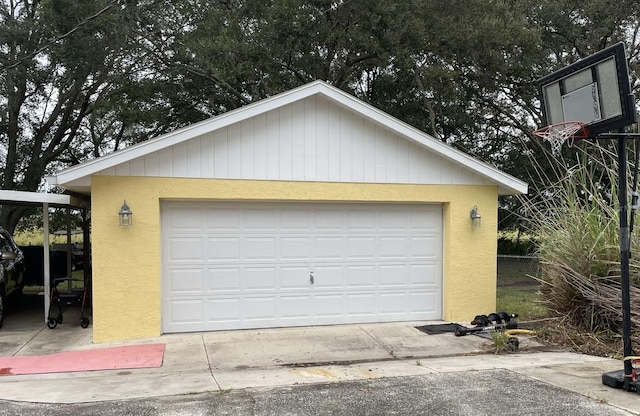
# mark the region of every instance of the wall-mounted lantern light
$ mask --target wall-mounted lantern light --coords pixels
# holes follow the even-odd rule
[[[132,216],[133,214],[131,210],[127,204],[126,205],[126,200],[125,200],[119,212],[118,211],[119,218],[119,222],[120,226],[131,226],[132,224]]]
[[[479,212],[478,213],[478,209],[477,205],[475,205],[470,212],[470,216],[472,224],[472,228],[480,228],[481,226],[481,216]]]

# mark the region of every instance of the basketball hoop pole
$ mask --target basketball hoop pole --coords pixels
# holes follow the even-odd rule
[[[622,300],[622,321],[623,326],[622,331],[624,363],[624,384],[623,388],[627,391],[632,391],[631,385],[633,368],[631,360],[627,358],[633,355],[631,342],[630,297],[629,267],[630,247],[630,241],[628,221],[627,182],[626,167],[627,163],[626,152],[626,135],[621,135],[618,139],[618,159],[619,203],[620,243],[621,278]]]
[[[626,138],[639,137],[637,133],[610,133],[598,135],[596,138],[617,139],[618,163],[618,192],[619,214],[620,265],[621,277],[622,307],[622,328],[624,369],[622,373],[616,371],[603,374],[603,383],[613,387],[623,388],[627,391],[636,391],[640,393],[638,384],[635,378],[632,359],[633,353],[631,338],[631,313],[629,268],[630,250],[630,234],[628,214],[627,169]]]

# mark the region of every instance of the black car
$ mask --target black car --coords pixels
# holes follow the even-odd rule
[[[0,329],[3,323],[6,301],[9,296],[14,296],[19,295],[24,287],[24,256],[22,252],[18,247],[9,233],[0,227]]]

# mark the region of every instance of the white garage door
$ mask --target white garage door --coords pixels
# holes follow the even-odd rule
[[[440,205],[345,204],[217,202],[164,202],[162,206],[163,283],[162,316],[164,332],[179,332],[330,324],[442,319],[442,210]]]

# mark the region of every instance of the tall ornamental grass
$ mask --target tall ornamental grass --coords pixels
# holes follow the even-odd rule
[[[596,143],[589,153],[577,149],[575,162],[570,165],[563,161],[557,167],[560,179],[552,183],[548,179],[536,198],[524,200],[525,216],[528,220],[529,231],[537,237],[539,257],[542,269],[541,281],[541,299],[551,314],[562,318],[566,322],[590,332],[613,331],[620,334],[622,315],[619,232],[619,207],[617,193],[618,178],[615,152],[607,150]],[[631,298],[631,317],[635,335],[640,327],[640,240],[635,231],[632,240],[632,251],[635,255],[630,262]],[[632,169],[628,169],[629,183],[631,187]]]

